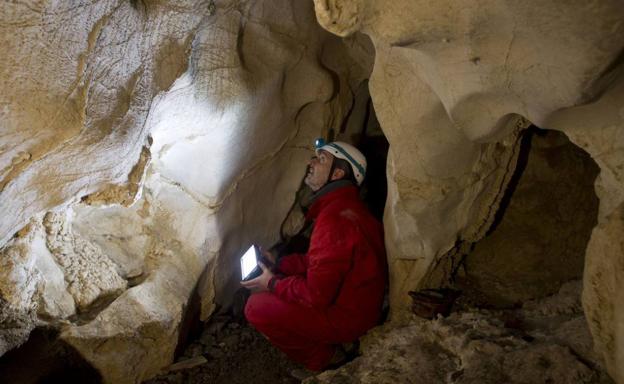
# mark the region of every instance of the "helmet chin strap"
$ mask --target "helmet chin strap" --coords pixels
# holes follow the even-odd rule
[[[335,170],[335,159],[336,158],[332,157],[332,161],[329,173],[326,181],[321,188],[325,187],[326,186],[333,181],[330,179],[332,178],[334,170]]]

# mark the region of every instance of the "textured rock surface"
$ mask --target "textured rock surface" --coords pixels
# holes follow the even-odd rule
[[[76,310],[74,299],[68,291],[64,274],[46,245],[46,234],[40,218],[36,218],[13,239],[5,246],[0,254],[0,322],[2,329],[0,333],[0,353],[4,353],[26,341],[31,330],[39,324],[42,319],[61,321],[74,314]]]
[[[217,304],[226,305],[232,288],[238,284],[238,254],[253,241],[267,246],[276,240],[280,223],[290,208],[305,168],[312,139],[348,120],[356,93],[371,72],[372,52],[370,42],[361,35],[344,41],[323,30],[315,20],[312,2],[162,1],[109,1],[69,5],[44,1],[29,8],[20,3],[2,3],[0,52],[4,53],[0,81],[0,121],[3,140],[0,155],[0,245],[5,245],[5,263],[19,266],[5,269],[3,298],[16,303],[3,305],[5,350],[20,344],[36,324],[61,328],[61,337],[99,370],[108,383],[138,382],[151,376],[172,361],[184,317],[200,295],[202,318],[209,316]],[[38,315],[35,286],[46,279],[33,273],[30,251],[36,238],[9,240],[31,217],[55,208],[46,215],[42,246],[64,283],[58,294],[75,306],[54,309],[52,303]],[[47,295],[42,302],[61,303],[53,296]]]
[[[52,253],[56,263],[61,269],[67,283],[67,289],[74,299],[79,311],[84,311],[97,300],[108,297],[115,297],[125,290],[126,282],[117,272],[113,263],[98,247],[80,237],[74,235],[69,228],[69,223],[62,215],[47,213],[43,221],[46,231],[46,246]]]
[[[624,227],[624,218],[621,213],[624,202],[624,119],[624,79],[621,75],[618,82],[605,93],[601,99],[591,104],[567,109],[555,114],[548,123],[553,128],[562,130],[576,143],[589,153],[601,169],[595,184],[596,193],[600,201],[597,225],[594,229],[587,248],[585,265],[583,303],[590,328],[595,339],[596,348],[605,360],[610,373],[619,382],[624,380],[624,367],[621,363],[624,355],[623,325],[621,321],[622,279],[622,261],[624,253],[622,242],[622,231]]]
[[[393,282],[391,292],[395,319],[407,304],[406,290],[419,287],[431,263],[455,252],[453,248],[465,241],[478,240],[485,232],[471,230],[476,223],[486,223],[496,209],[494,196],[506,183],[474,184],[490,173],[477,161],[487,145],[481,142],[495,142],[507,136],[512,116],[521,115],[539,127],[564,131],[571,141],[587,151],[601,169],[595,185],[600,202],[597,227],[592,234],[586,258],[586,290],[584,298],[591,330],[613,376],[624,381],[622,365],[617,363],[621,343],[614,342],[621,333],[618,312],[620,268],[612,268],[621,257],[614,228],[619,228],[617,209],[622,205],[624,190],[622,89],[623,85],[621,55],[624,38],[624,4],[616,0],[586,2],[492,1],[424,1],[314,0],[317,19],[328,30],[343,36],[358,31],[368,34],[375,44],[376,60],[370,81],[371,93],[379,119],[390,144],[388,171],[389,195],[385,217],[386,236]],[[468,209],[480,201],[494,210]],[[463,181],[477,190],[470,194]]]
[[[376,329],[365,337],[362,346],[362,356],[335,371],[328,371],[304,382],[309,383],[476,383],[613,383],[601,368],[592,351],[591,339],[580,305],[580,281],[564,285],[558,295],[539,302],[528,303],[524,309],[516,311],[475,311],[457,312],[448,317],[430,321],[414,318],[402,326],[388,325]]]
[[[2,170],[0,209],[4,214],[0,226],[0,245],[4,242],[33,215],[109,185],[123,183],[137,161],[148,134],[145,123],[153,99],[159,91],[166,90],[187,67],[185,52],[190,46],[195,29],[207,14],[208,2],[151,2],[103,1],[95,3],[81,2],[75,4],[65,3],[39,2],[29,7],[22,3],[2,3],[0,26],[0,50],[4,53],[0,81],[2,115],[3,149],[0,162]]]

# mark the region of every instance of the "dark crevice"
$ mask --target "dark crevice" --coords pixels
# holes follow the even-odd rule
[[[247,66],[243,47],[244,43],[245,27],[245,21],[241,16],[237,37],[236,46],[236,50],[241,66],[242,70],[248,70]]]
[[[69,318],[69,320],[77,325],[82,325],[86,324],[90,322],[95,318],[118,298],[122,292],[116,292],[111,294],[101,295],[89,305],[85,308],[80,309],[77,313]]]
[[[531,142],[534,134],[545,135],[546,131],[532,125],[523,131],[520,145],[519,154],[517,160],[516,167],[512,176],[502,197],[497,211],[494,216],[494,219],[490,227],[485,234],[486,237],[493,232],[498,226],[502,220],[509,205],[512,197],[524,172],[528,163],[529,155],[531,148]]]
[[[102,378],[98,371],[93,367],[71,346],[58,338],[58,331],[45,328],[37,328],[31,332],[28,341],[19,347],[8,352],[0,358],[0,377],[3,383],[18,383],[23,384],[30,383],[51,384],[55,383],[74,384],[81,384],[102,383]]]

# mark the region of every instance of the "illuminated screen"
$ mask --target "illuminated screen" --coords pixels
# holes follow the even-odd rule
[[[242,279],[245,279],[254,269],[257,265],[256,253],[253,244],[245,253],[240,259],[241,265],[241,271]]]

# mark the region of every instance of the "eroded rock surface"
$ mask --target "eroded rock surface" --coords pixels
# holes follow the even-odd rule
[[[0,334],[0,353],[4,353],[26,341],[31,330],[35,328],[42,319],[61,321],[76,313],[76,307],[74,298],[68,291],[64,273],[55,260],[53,255],[46,245],[47,234],[40,218],[34,218],[29,225],[5,246],[0,254],[1,271],[0,286],[1,303],[0,308],[0,323],[2,327]]]
[[[502,311],[470,310],[457,312],[448,317],[430,321],[414,318],[400,326],[387,325],[370,332],[363,340],[361,357],[335,371],[328,371],[314,378],[308,379],[305,383],[483,383],[613,383],[600,365],[592,349],[591,337],[584,318],[580,302],[581,282],[577,281],[563,286],[558,294],[541,301],[527,303],[521,311]]]
[[[78,310],[85,310],[97,300],[110,296],[116,297],[126,289],[126,281],[118,274],[112,261],[96,246],[82,238],[74,235],[68,227],[70,225],[62,215],[56,215],[49,212],[44,218],[43,222],[46,229],[46,247],[51,251],[56,263],[61,269],[67,284],[67,290],[73,297]]]
[[[184,317],[209,317],[216,305],[227,305],[232,288],[238,285],[238,255],[251,241],[269,246],[277,239],[280,225],[293,203],[314,138],[348,121],[356,92],[370,74],[372,59],[371,42],[361,35],[344,41],[324,31],[314,20],[313,3],[208,1],[108,1],[91,4],[40,3],[31,7],[10,3],[2,4],[0,51],[7,53],[0,78],[3,144],[0,201],[0,244],[5,245],[5,262],[19,267],[6,269],[3,298],[16,304],[3,306],[6,350],[23,342],[36,323],[61,329],[61,337],[100,372],[106,382],[122,383],[143,381],[172,361]],[[60,293],[73,304],[38,315],[36,286],[45,280],[32,267],[32,238],[9,240],[31,217],[53,210],[46,215],[42,246],[61,278]],[[189,312],[199,299],[201,314]],[[61,302],[48,294],[46,302]]]

